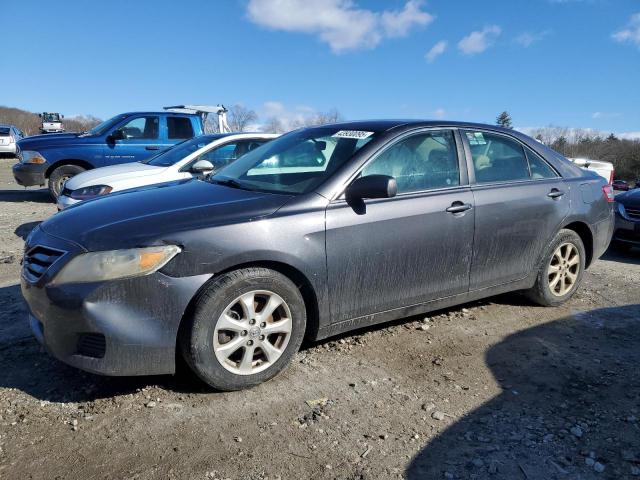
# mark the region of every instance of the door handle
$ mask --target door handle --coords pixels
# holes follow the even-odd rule
[[[459,202],[461,201],[456,201],[451,204],[451,206],[446,209],[446,212],[451,213],[461,213],[465,211],[472,209],[472,205],[467,203]]]
[[[546,195],[549,197],[553,199],[559,198],[563,196],[566,193],[563,191],[559,190],[555,188],[554,188]]]
[[[158,150],[161,148],[158,146],[146,146],[145,149],[148,150]]]

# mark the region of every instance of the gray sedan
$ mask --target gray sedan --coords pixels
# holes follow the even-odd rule
[[[559,154],[521,133],[488,125],[419,121],[369,121],[345,123],[297,130],[256,149],[206,180],[190,180],[119,193],[71,207],[41,224],[28,238],[22,273],[22,290],[29,306],[32,331],[54,356],[78,368],[109,375],[173,374],[178,353],[200,378],[215,388],[229,390],[250,387],[273,377],[287,365],[305,338],[320,339],[362,327],[431,311],[518,289],[540,305],[555,306],[568,300],[579,286],[585,269],[605,251],[611,238],[614,221],[612,189],[602,177],[573,165]]]

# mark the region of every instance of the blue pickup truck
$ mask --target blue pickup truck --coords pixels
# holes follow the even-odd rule
[[[101,123],[87,132],[39,135],[25,138],[17,143],[17,156],[20,162],[13,166],[13,175],[18,184],[25,186],[43,185],[48,182],[48,189],[56,200],[64,183],[67,179],[86,170],[115,164],[142,161],[184,140],[204,134],[205,112],[184,110],[183,111],[139,112],[123,113]]]

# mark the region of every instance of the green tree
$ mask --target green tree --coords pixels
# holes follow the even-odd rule
[[[496,124],[499,126],[510,129],[513,128],[512,121],[512,119],[510,115],[507,111],[503,111],[496,119]]]

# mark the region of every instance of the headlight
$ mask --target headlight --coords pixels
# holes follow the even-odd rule
[[[112,191],[112,187],[105,185],[96,185],[94,186],[83,187],[72,191],[69,196],[73,199],[78,200],[85,200],[93,198],[99,196],[108,194]]]
[[[173,257],[181,251],[180,247],[173,245],[151,247],[131,249],[85,253],[73,258],[53,279],[52,284],[77,283],[87,283],[148,275],[158,270],[168,263]]]
[[[27,150],[21,152],[21,159],[22,163],[35,164],[42,164],[46,163],[46,160],[42,154],[36,151],[31,151]]]

